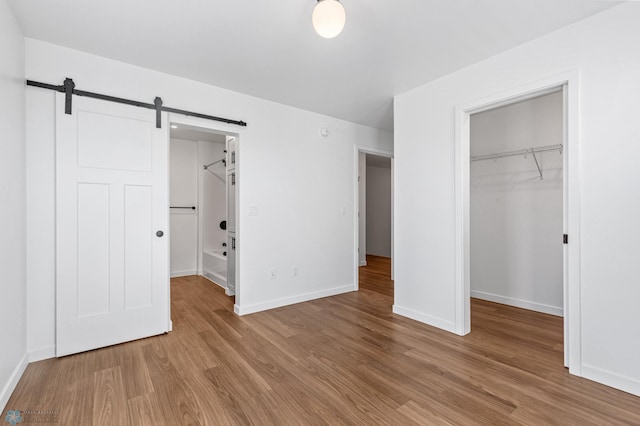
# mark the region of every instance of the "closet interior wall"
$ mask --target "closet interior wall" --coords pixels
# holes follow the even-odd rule
[[[470,227],[471,296],[478,298],[556,315],[563,315],[563,172],[562,152],[558,149],[540,153],[471,161],[470,174]],[[471,157],[553,145],[563,144],[563,93],[557,92],[471,115]]]

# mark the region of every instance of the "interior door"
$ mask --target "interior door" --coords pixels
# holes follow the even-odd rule
[[[64,94],[57,94],[56,103],[56,308],[56,356],[62,356],[159,334],[169,330],[168,207],[168,130],[155,128],[155,111],[82,97],[74,96],[72,114],[64,114]],[[166,112],[161,119],[167,123]]]

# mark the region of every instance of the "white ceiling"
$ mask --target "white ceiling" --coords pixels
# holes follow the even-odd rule
[[[392,130],[392,96],[616,5],[616,1],[567,0],[342,0],[347,13],[347,22],[344,32],[335,39],[323,39],[315,34],[311,25],[311,13],[316,0],[120,0],[98,1],[76,0],[9,0],[26,36],[98,55],[196,80],[243,93],[381,129]]]

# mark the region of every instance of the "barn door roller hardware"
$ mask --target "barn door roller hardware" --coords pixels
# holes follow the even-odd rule
[[[27,80],[27,86],[37,87],[57,91],[65,94],[65,114],[71,114],[72,108],[72,95],[82,96],[118,103],[144,108],[151,109],[156,111],[156,127],[161,129],[161,111],[180,114],[216,121],[242,126],[247,126],[246,122],[218,117],[164,106],[161,97],[156,97],[153,104],[90,92],[75,89],[75,84],[71,78],[66,78],[63,85],[53,85],[30,80]]]

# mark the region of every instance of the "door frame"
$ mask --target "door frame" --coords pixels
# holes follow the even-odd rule
[[[455,179],[455,332],[460,335],[466,335],[471,331],[470,292],[470,118],[472,114],[511,104],[542,95],[562,87],[564,94],[563,202],[563,232],[569,235],[569,244],[564,245],[563,251],[564,319],[564,362],[570,373],[576,375],[581,375],[581,324],[580,273],[580,182],[579,106],[580,76],[578,69],[537,81],[504,91],[496,92],[475,101],[456,106],[455,111],[454,171]]]
[[[194,127],[198,127],[210,132],[222,135],[235,137],[238,143],[241,139],[242,133],[238,131],[238,127],[232,124],[228,124],[221,122],[213,122],[209,120],[175,113],[169,113],[167,121],[169,126],[173,124]],[[240,264],[241,260],[240,251],[237,252],[235,265],[236,279],[236,288],[235,295],[234,312],[238,314],[241,303]],[[236,240],[240,246],[241,228],[239,219],[241,190],[239,180],[238,182],[236,205]],[[198,234],[198,265],[199,271],[202,267],[201,262],[200,236]],[[241,166],[239,161],[236,165],[236,174],[240,175]],[[238,153],[238,157],[241,158],[241,145],[239,142],[237,146]],[[198,230],[200,230],[201,223],[200,213],[198,213]],[[169,231],[169,243],[171,236]],[[170,193],[168,199],[170,201]]]
[[[353,275],[354,283],[354,291],[358,291],[359,287],[359,269],[360,265],[358,249],[359,245],[359,194],[360,196],[358,176],[359,178],[359,153],[370,154],[390,158],[391,160],[391,251],[391,278],[393,281],[394,275],[394,208],[394,156],[392,151],[385,150],[361,145],[354,145],[354,152],[354,215],[353,221],[354,225],[354,271]]]

